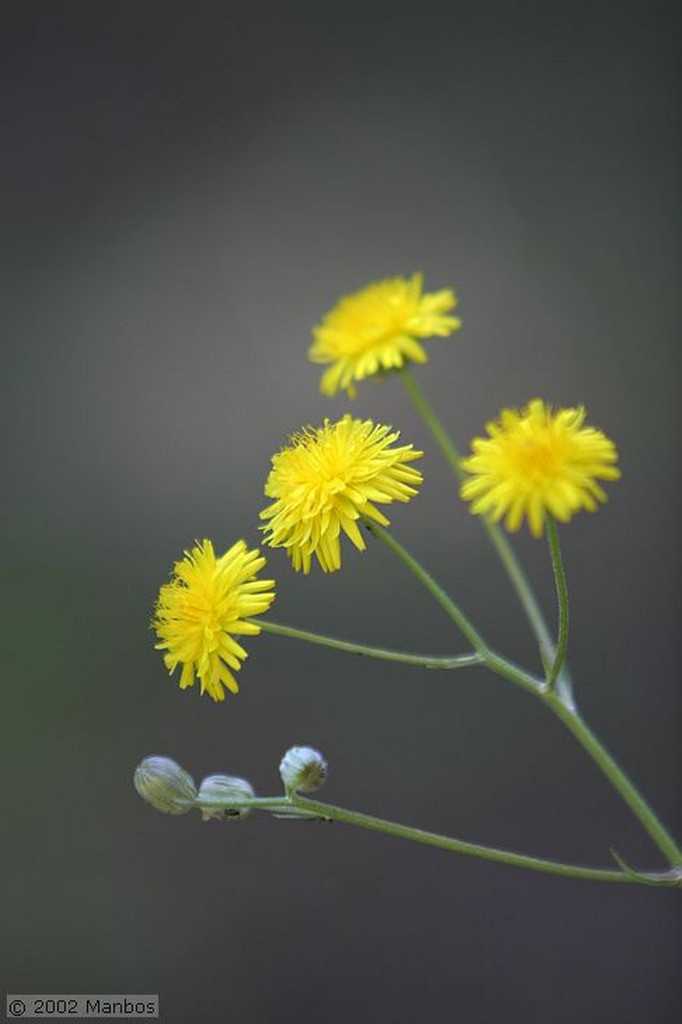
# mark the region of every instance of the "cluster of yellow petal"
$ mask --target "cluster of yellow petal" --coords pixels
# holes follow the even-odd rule
[[[491,516],[496,521],[504,518],[506,529],[517,531],[525,518],[533,535],[538,537],[542,534],[546,513],[565,523],[580,509],[594,511],[608,497],[596,480],[614,480],[619,478],[616,446],[599,429],[584,427],[585,411],[583,407],[560,409],[555,412],[540,399],[533,399],[523,410],[503,409],[499,421],[486,424],[488,438],[475,438],[472,443],[473,455],[461,461],[461,467],[471,476],[462,483],[461,496],[472,503],[472,512]]]
[[[267,522],[263,529],[269,546],[286,548],[295,570],[309,573],[313,554],[325,572],[337,571],[341,565],[340,533],[345,533],[358,550],[365,550],[365,543],[357,522],[363,516],[388,526],[388,521],[373,503],[406,502],[415,495],[422,480],[421,473],[407,464],[423,455],[411,446],[391,447],[400,435],[389,427],[354,419],[347,415],[336,423],[325,422],[320,429],[309,428],[291,438],[291,443],[274,456],[265,489],[266,496],[276,500],[260,514]]]
[[[423,455],[411,445],[396,446],[400,433],[387,426],[345,415],[340,421],[302,430],[274,457],[264,492],[273,502],[261,512],[265,544],[285,549],[295,570],[309,574],[314,556],[325,573],[341,568],[341,538],[344,533],[359,551],[366,547],[359,525],[363,519],[390,525],[376,505],[408,501],[417,494],[423,475],[409,464]],[[547,514],[565,523],[580,509],[595,510],[607,497],[598,481],[618,479],[616,446],[600,430],[584,426],[585,411],[582,407],[554,410],[538,398],[521,410],[506,409],[486,427],[488,437],[473,440],[471,456],[460,461],[466,475],[460,491],[474,513],[486,515],[515,532],[526,519],[533,536],[541,536]],[[161,587],[153,622],[168,671],[182,665],[180,688],[192,687],[198,675],[201,691],[222,702],[226,691],[239,692],[234,675],[247,653],[234,637],[259,634],[260,628],[250,618],[266,611],[274,599],[274,581],[256,578],[266,560],[240,540],[218,558],[210,541],[203,540],[175,564],[172,579]],[[322,377],[321,390],[330,397],[344,388],[352,398],[358,381],[402,368],[406,362],[426,363],[427,355],[419,339],[449,336],[461,323],[452,313],[457,299],[450,289],[424,294],[421,273],[408,278],[389,278],[341,299],[315,330],[309,356],[314,362],[328,366]]]
[[[322,376],[321,391],[330,397],[345,388],[351,398],[356,394],[355,382],[401,367],[408,361],[424,364],[427,360],[426,351],[417,339],[437,336],[445,337],[461,326],[460,319],[447,314],[457,305],[454,291],[448,289],[422,294],[423,276],[416,272],[410,279],[390,278],[370,285],[356,293],[342,298],[313,331],[314,341],[309,351],[311,361],[330,367]]]
[[[185,553],[185,557],[175,564],[171,581],[161,587],[152,625],[160,639],[156,649],[165,650],[164,661],[170,672],[182,664],[180,688],[192,687],[198,675],[201,693],[208,693],[214,701],[223,701],[225,689],[237,694],[239,687],[231,671],[237,671],[248,652],[234,639],[235,635],[254,635],[260,632],[259,627],[246,619],[266,611],[274,599],[274,581],[255,578],[266,562],[256,550],[249,550],[244,541],[238,541],[221,557],[216,558],[211,541],[206,540]]]

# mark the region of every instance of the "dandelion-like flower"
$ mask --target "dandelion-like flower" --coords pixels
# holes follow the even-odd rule
[[[314,330],[314,341],[309,351],[309,358],[316,363],[329,366],[322,376],[321,391],[331,397],[344,388],[352,399],[356,393],[355,382],[402,367],[405,362],[425,363],[428,357],[419,340],[435,336],[446,337],[461,326],[461,320],[448,314],[457,304],[454,292],[448,289],[422,294],[423,276],[416,272],[410,279],[391,278],[370,285],[354,294],[343,297]]]
[[[285,547],[296,571],[309,572],[313,553],[324,572],[337,571],[341,565],[340,533],[345,533],[358,550],[364,550],[366,545],[357,523],[359,517],[368,517],[383,525],[390,523],[373,503],[405,502],[415,496],[423,478],[419,471],[406,464],[423,456],[411,446],[391,447],[400,435],[390,427],[354,419],[347,415],[336,423],[325,422],[320,429],[308,428],[293,436],[289,445],[272,458],[272,468],[265,486],[265,495],[276,500],[260,514],[267,522],[263,528],[267,543],[273,547]]]
[[[461,467],[470,475],[462,484],[461,497],[472,502],[472,512],[491,516],[495,522],[503,518],[507,530],[517,531],[526,517],[531,532],[536,538],[542,534],[546,513],[565,523],[580,509],[595,511],[608,498],[597,480],[617,480],[621,474],[615,464],[618,456],[615,444],[598,429],[583,426],[586,412],[583,406],[554,411],[540,399],[533,399],[523,410],[503,409],[498,422],[487,423],[488,438],[475,438],[472,443],[473,454],[462,460]]]
[[[194,686],[195,678],[199,676],[201,693],[207,693],[215,701],[224,701],[225,689],[237,694],[239,687],[232,672],[238,670],[247,653],[234,637],[238,635],[257,635],[261,628],[245,619],[265,612],[274,599],[274,581],[255,578],[267,561],[255,550],[249,550],[244,541],[238,541],[221,557],[216,558],[211,540],[204,540],[190,551],[184,551],[185,558],[175,563],[172,580],[161,587],[152,624],[160,641],[155,647],[165,651],[164,660],[170,673],[181,664],[180,689]]]

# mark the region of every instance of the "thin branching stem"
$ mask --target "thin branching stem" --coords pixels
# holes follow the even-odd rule
[[[487,667],[540,698],[571,732],[605,775],[649,834],[672,868],[678,870],[682,867],[682,851],[650,806],[615,760],[580,717],[573,706],[566,703],[562,695],[554,691],[533,676],[490,649],[480,634],[464,615],[455,603],[411,554],[384,528],[370,522],[369,529],[390,548],[420,581],[456,623],[481,657]]]
[[[499,526],[487,517],[480,516],[481,523],[499,557],[522,606],[539,646],[543,662],[554,658],[554,641],[531,585],[507,537]],[[400,371],[400,376],[413,405],[434,438],[457,480],[461,481],[464,475],[461,466],[461,454],[443,424],[410,371],[406,368]],[[573,700],[570,674],[565,660],[558,677],[557,688],[567,704],[572,705]]]
[[[429,669],[452,670],[483,663],[481,655],[476,652],[453,656],[436,656],[407,653],[343,640],[277,623],[267,619],[246,619],[265,632],[301,640],[357,655],[413,665]]]
[[[553,661],[549,664],[547,674],[547,684],[549,689],[553,691],[557,679],[565,662],[568,644],[569,616],[569,603],[568,590],[558,533],[556,521],[551,515],[546,515],[546,526],[558,603],[558,636],[555,648]]]
[[[621,870],[586,867],[558,861],[530,856],[498,848],[469,842],[383,819],[309,798],[295,792],[283,797],[262,797],[233,801],[225,800],[223,809],[227,811],[250,809],[271,812],[277,816],[294,820],[297,816],[306,821],[312,818],[340,822],[467,856],[539,872],[590,881],[624,884],[638,884],[662,887],[682,887],[682,875],[678,872],[636,872],[622,862]],[[212,801],[211,810],[220,809],[220,801]]]

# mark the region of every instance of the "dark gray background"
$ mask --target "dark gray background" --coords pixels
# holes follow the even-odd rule
[[[420,379],[463,447],[501,407],[540,395],[557,404],[581,403],[620,447],[623,475],[598,517],[583,515],[562,533],[573,599],[572,662],[583,712],[679,836],[679,432],[679,221],[676,36],[672,4],[662,3],[375,3],[24,3],[2,7],[7,327],[2,413],[6,460],[3,521],[4,723],[2,972],[8,991],[160,992],[164,1020],[286,1024],[290,1021],[496,1024],[673,1022],[679,1011],[680,899],[677,893],[552,879],[463,859],[337,825],[303,825],[256,817],[238,826],[154,815],[131,789],[133,766],[148,752],[173,755],[197,776],[220,770],[247,775],[262,793],[276,789],[279,756],[294,741],[317,744],[331,760],[328,800],[463,837],[557,858],[609,865],[609,846],[643,868],[662,866],[658,854],[611,790],[558,724],[520,692],[480,671],[448,677],[357,660],[265,636],[250,641],[242,694],[218,707],[169,681],[147,628],[151,605],[172,561],[196,538],[258,543],[257,518],[270,457],[291,430],[349,407],[318,396],[319,370],[305,360],[312,326],[340,295],[384,276],[424,270],[428,288],[455,286],[465,327],[449,341],[434,341]],[[427,452],[423,496],[392,514],[395,530],[452,591],[496,646],[535,665],[533,644],[504,577],[398,384],[363,387],[352,411],[391,423]],[[268,559],[280,591],[273,618],[359,640],[445,653],[463,649],[442,615],[383,548],[347,555],[342,574],[295,578],[280,551]],[[521,535],[517,547],[551,613],[554,601],[544,545]]]

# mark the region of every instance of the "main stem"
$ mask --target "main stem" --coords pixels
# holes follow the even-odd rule
[[[682,868],[682,851],[647,802],[606,749],[579,716],[573,707],[566,704],[563,696],[544,685],[532,675],[514,665],[490,649],[482,637],[457,606],[413,556],[390,534],[377,524],[369,523],[369,528],[395,553],[437,600],[470,641],[488,668],[510,680],[541,699],[569,729],[606,776],[640,822],[674,869]]]
[[[566,707],[558,695],[549,692],[544,697],[545,703],[564,724],[596,763],[642,825],[672,867],[678,869],[682,869],[682,851],[648,803],[617,762],[587,725],[576,712]]]
[[[501,561],[524,610],[542,652],[552,659],[554,650],[554,642],[532,588],[524,571],[505,535],[499,526],[486,517],[481,517],[483,526]],[[402,369],[400,375],[410,399],[432,434],[457,479],[461,480],[464,475],[460,465],[460,453],[431,405],[408,369]],[[565,664],[558,680],[560,691],[566,703],[572,705],[572,691],[570,675]]]

